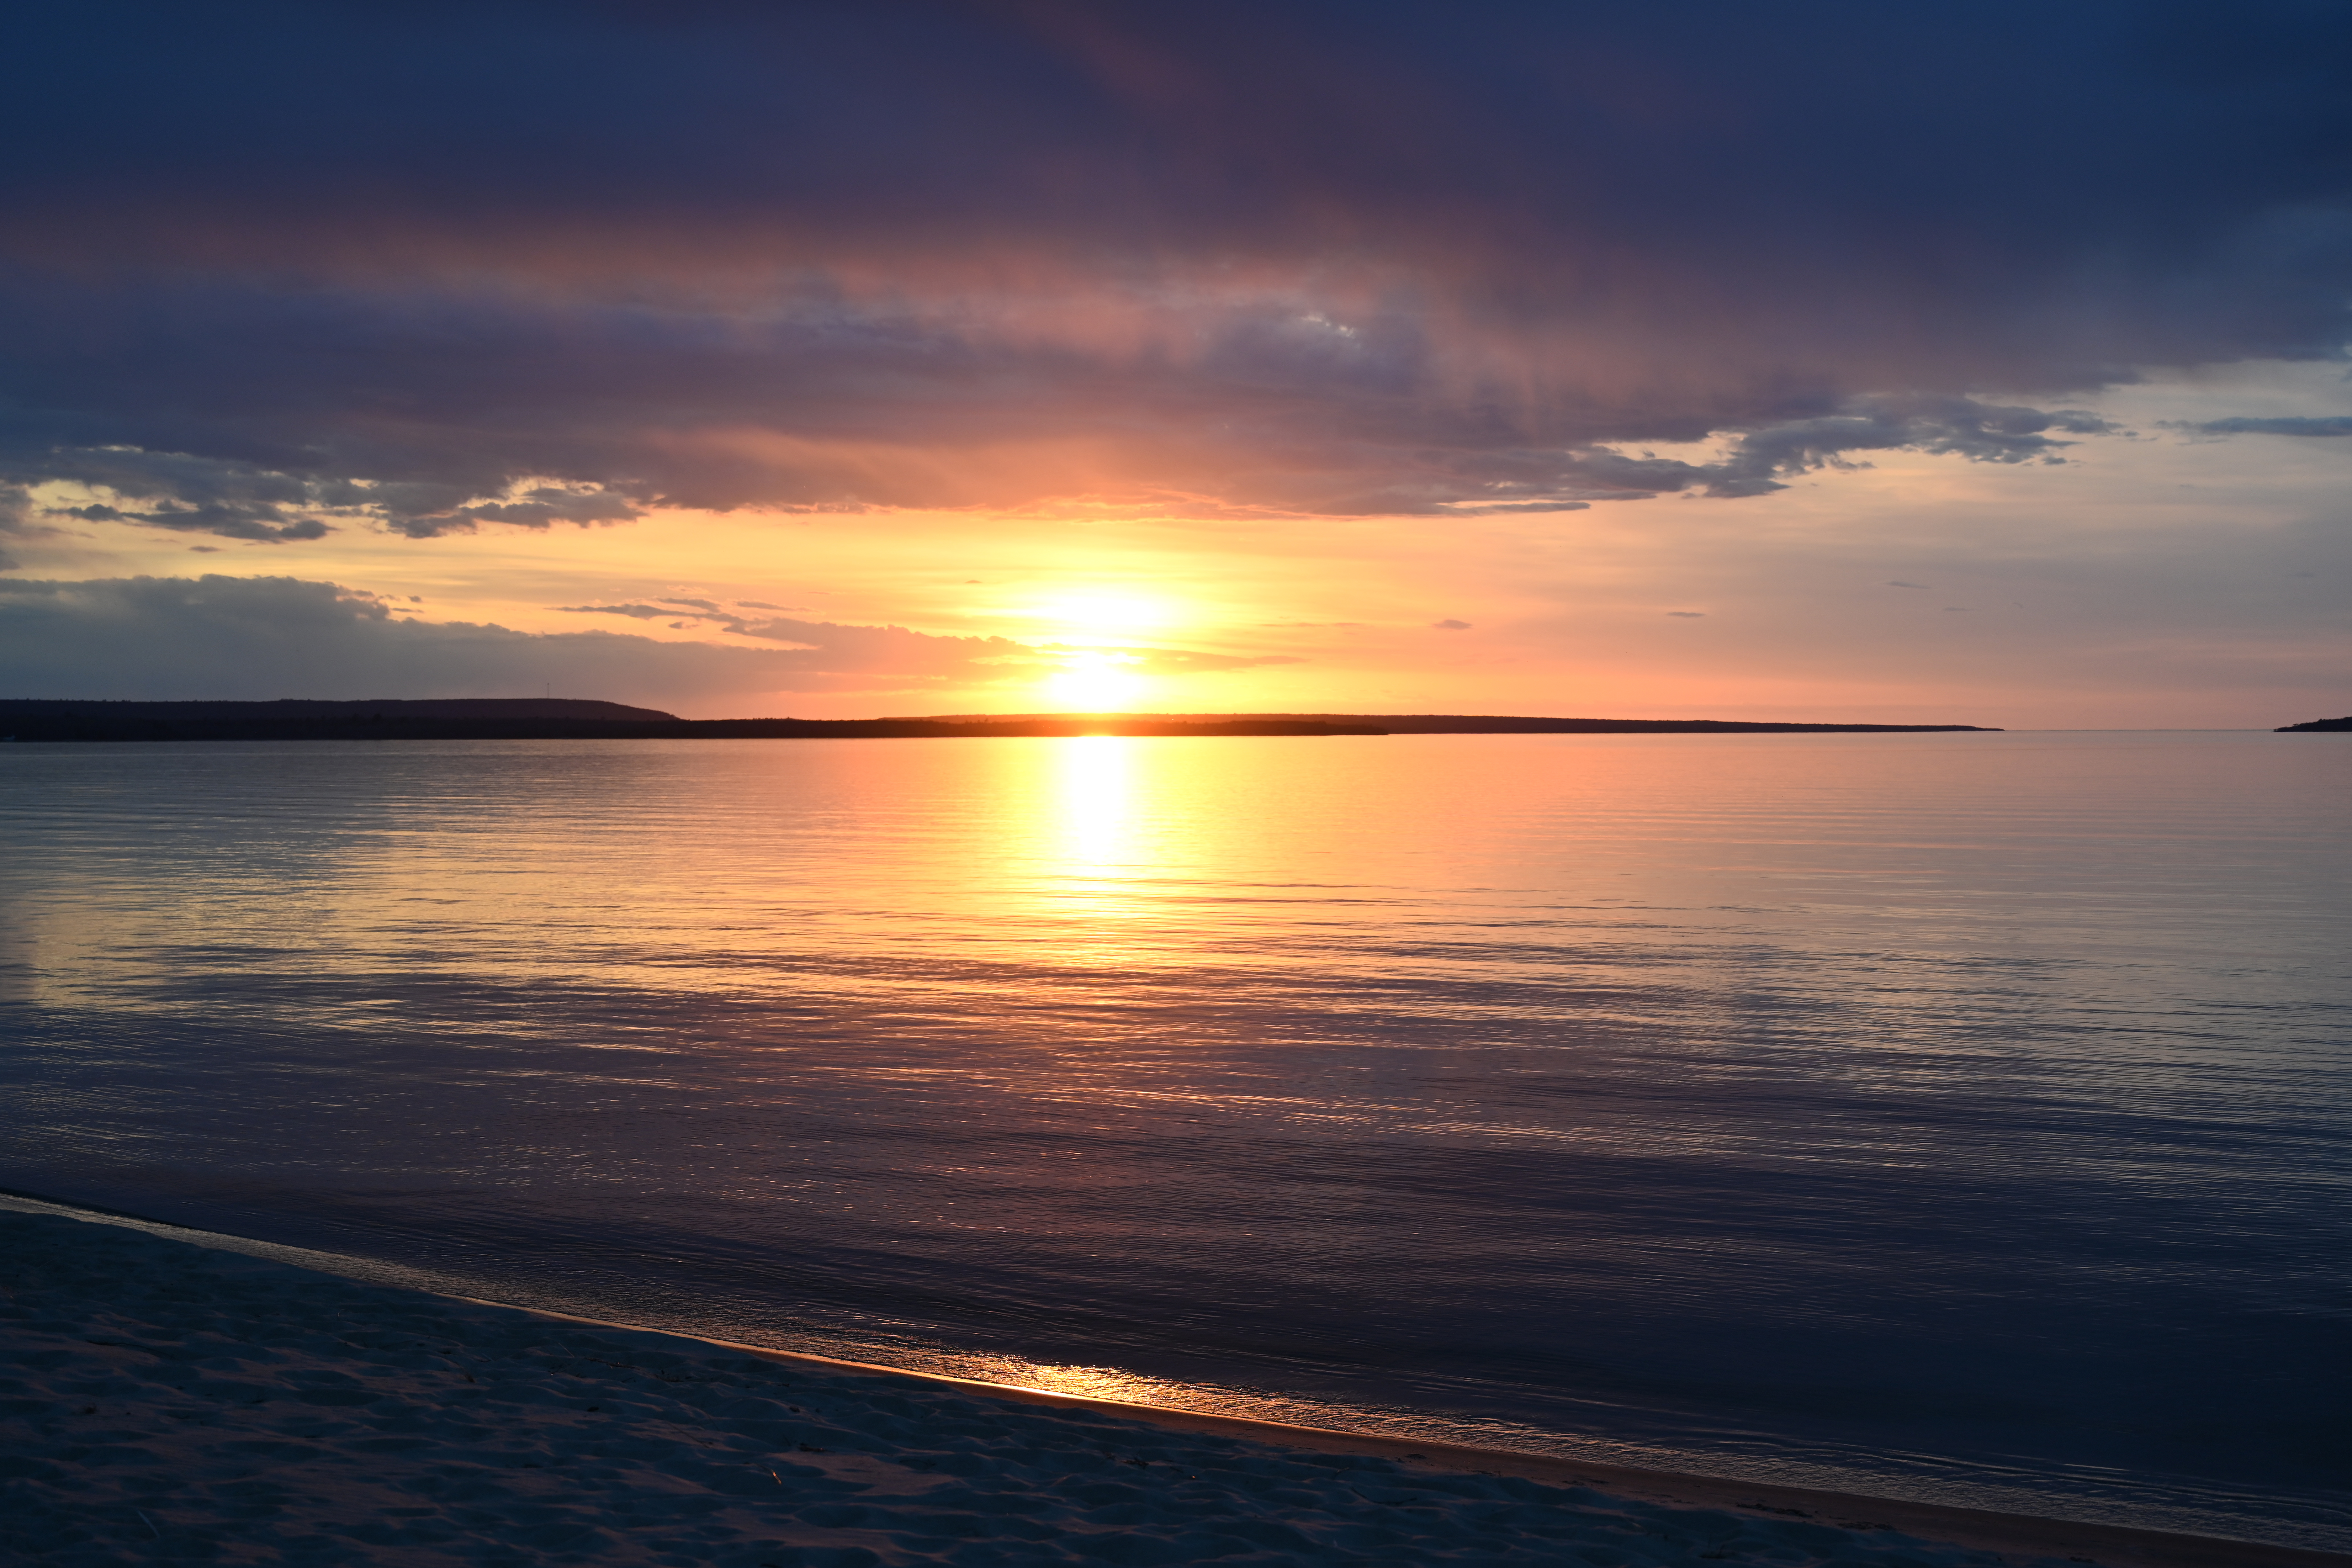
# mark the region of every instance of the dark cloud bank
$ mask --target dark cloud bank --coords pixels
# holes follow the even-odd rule
[[[202,535],[295,543],[338,526],[412,533],[618,522],[656,503],[710,508],[1031,504],[1072,496],[1286,513],[1533,510],[1671,492],[1753,496],[1805,471],[1904,446],[1995,462],[2050,461],[2104,427],[2063,400],[2144,366],[2337,353],[2352,297],[2352,8],[2319,4],[1528,4],[1196,3],[137,5],[94,1],[17,16],[0,171],[1,479],[80,482],[82,515]],[[1727,437],[1728,456],[1699,465],[1642,456],[1643,444]],[[2224,420],[2203,432],[2337,433]],[[59,526],[17,497],[8,527]]]
[[[936,637],[900,628],[766,620],[759,634],[793,646],[771,649],[656,639],[601,630],[537,635],[489,625],[401,620],[385,600],[324,582],[210,575],[195,579],[139,577],[70,583],[0,578],[0,696],[142,699],[537,696],[551,686],[556,694],[646,701],[771,694],[966,686],[1030,672],[1045,661],[1025,646],[1002,638]]]

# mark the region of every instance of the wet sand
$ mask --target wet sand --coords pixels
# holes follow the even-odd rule
[[[1913,1568],[2097,1563],[2111,1568],[2342,1568],[2352,1557],[1346,1434],[976,1384],[671,1335],[362,1282],[89,1217],[2,1212],[0,1494],[17,1560],[58,1565],[132,1563],[443,1564],[635,1563],[752,1568],[864,1568],[866,1564],[1489,1563]]]

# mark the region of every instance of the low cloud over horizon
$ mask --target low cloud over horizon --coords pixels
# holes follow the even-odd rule
[[[58,582],[0,578],[0,696],[131,700],[530,696],[551,685],[562,695],[664,705],[730,696],[955,687],[1045,666],[1037,651],[1006,639],[933,637],[901,628],[793,623],[805,645],[789,649],[740,648],[601,631],[533,634],[493,625],[398,619],[380,596],[319,581],[209,576]]]

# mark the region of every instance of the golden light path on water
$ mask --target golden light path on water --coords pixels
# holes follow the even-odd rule
[[[1183,744],[1106,734],[1073,737],[1029,751],[1024,760],[1039,767],[1034,809],[1013,831],[1029,838],[1040,912],[1055,921],[1057,955],[1063,963],[1109,969],[1138,967],[1149,961],[1134,926],[1151,922],[1158,908],[1138,887],[1180,868],[1156,864],[1166,849],[1143,821],[1154,775],[1184,777],[1193,758]],[[1177,1382],[1112,1365],[1055,1363],[1013,1356],[915,1352],[892,1358],[897,1363],[935,1373],[1043,1393],[1297,1425],[1338,1425],[1427,1438],[1440,1434],[1462,1441],[1502,1442],[1535,1433],[1507,1423],[1438,1423],[1403,1418],[1387,1422],[1356,1410],[1193,1382]],[[1084,1090],[1075,1079],[1064,1090]]]
[[[1063,742],[1054,757],[1058,769],[1055,819],[1063,858],[1064,912],[1100,918],[1132,917],[1137,911],[1122,886],[1140,851],[1136,833],[1136,742],[1128,737],[1080,736]]]
[[[1033,755],[1045,775],[1031,821],[1041,911],[1055,921],[1061,962],[1115,970],[1150,966],[1151,950],[1173,932],[1139,933],[1137,924],[1160,925],[1164,909],[1148,895],[1149,885],[1183,871],[1171,863],[1171,847],[1146,819],[1153,795],[1193,772],[1188,764],[1213,760],[1190,745],[1115,735],[1068,737]],[[1510,1422],[1432,1419],[1424,1414],[1387,1413],[1193,1382],[1177,1382],[1112,1365],[1058,1363],[1009,1356],[919,1352],[893,1359],[931,1373],[1043,1393],[1300,1426],[1338,1426],[1421,1439],[1497,1445],[1542,1441],[1547,1433]],[[1084,1079],[1074,1076],[1062,1091],[1085,1094]],[[1140,1098],[1137,1085],[1125,1085],[1120,1098]]]

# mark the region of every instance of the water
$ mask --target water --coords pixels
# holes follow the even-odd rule
[[[0,746],[0,1185],[413,1268],[481,1295],[779,1346],[1124,1397],[1952,1502],[2352,1550],[2346,1408],[2352,745],[2330,735],[2081,734]]]

